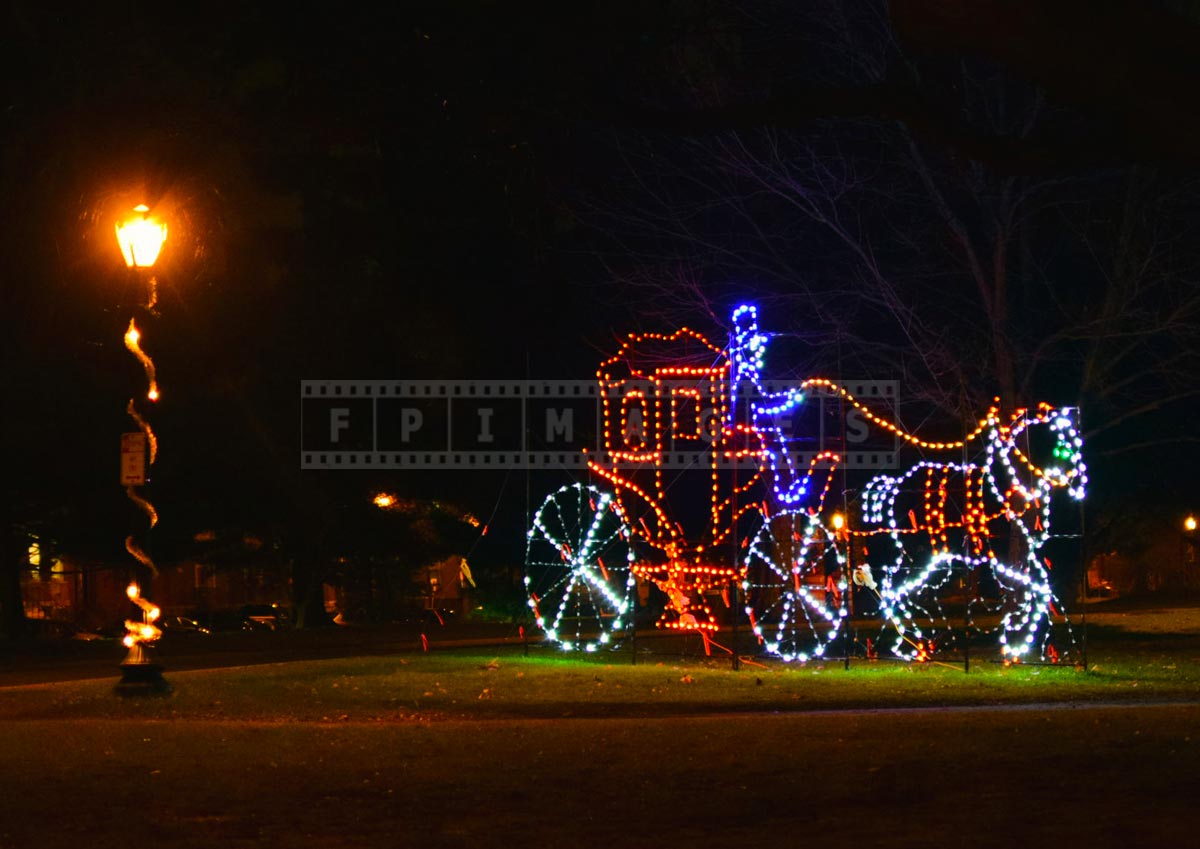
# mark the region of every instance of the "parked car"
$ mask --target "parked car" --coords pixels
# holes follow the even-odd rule
[[[72,622],[47,619],[28,619],[27,624],[28,632],[31,636],[42,639],[67,639],[83,641],[95,641],[109,638],[107,635]]]
[[[288,610],[277,604],[244,605],[239,612],[242,619],[242,630],[278,630],[291,620]]]
[[[419,624],[425,626],[444,626],[457,618],[457,613],[451,609],[420,608],[414,607],[402,611],[397,617],[396,621],[406,624]]]
[[[199,624],[196,620],[181,616],[170,616],[162,619],[160,625],[164,635],[211,635],[211,630]]]

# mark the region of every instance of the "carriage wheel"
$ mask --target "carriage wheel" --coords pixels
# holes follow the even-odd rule
[[[564,487],[549,495],[534,515],[527,537],[525,580],[528,603],[537,623],[548,639],[567,649],[591,651],[610,643],[614,634],[632,625],[634,577],[631,567],[633,557],[629,531],[622,511],[613,496],[588,485],[576,484]]]
[[[824,656],[844,624],[846,613],[845,606],[844,556],[838,548],[835,535],[816,518],[800,512],[785,512],[769,518],[753,539],[746,558],[746,574],[743,584],[748,614],[754,631],[767,652],[788,661],[806,661]]]

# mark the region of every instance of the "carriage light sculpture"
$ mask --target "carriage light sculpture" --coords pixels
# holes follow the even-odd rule
[[[739,588],[752,631],[765,652],[799,662],[825,657],[850,627],[845,592],[853,585],[873,594],[896,656],[925,662],[952,640],[942,640],[949,626],[939,601],[962,571],[991,570],[1009,605],[997,630],[1004,660],[1022,659],[1039,648],[1057,658],[1047,639],[1055,601],[1041,549],[1049,537],[1051,496],[1057,489],[1082,500],[1088,480],[1076,410],[1043,405],[1002,418],[997,402],[961,439],[924,439],[883,418],[833,380],[815,377],[779,392],[762,377],[771,334],[760,331],[756,306],[743,303],[732,312],[728,344],[721,348],[688,327],[669,333],[631,333],[598,370],[602,449],[585,459],[595,485],[575,484],[548,495],[527,533],[526,586],[528,607],[548,641],[567,649],[596,651],[632,624],[638,601],[656,586],[664,602],[656,627],[711,632],[719,627],[709,602],[720,595],[732,612],[732,588]],[[861,522],[826,509],[836,470],[846,459],[838,452],[821,452],[799,469],[793,439],[778,422],[797,409],[811,392],[834,397],[910,449],[963,461],[922,460],[900,474],[879,474],[863,489]],[[693,468],[710,476],[707,528],[684,528],[684,518],[699,519],[700,509],[675,515],[668,496],[674,482],[663,474],[665,456],[682,445],[697,458]],[[1040,465],[1020,450],[1017,440],[1031,427],[1046,428],[1054,438],[1053,454]],[[1006,529],[1019,538],[1024,554],[1016,563],[1003,562],[991,541]],[[847,551],[860,547],[864,558],[849,576]],[[961,516],[947,512],[951,504],[963,504]],[[919,503],[896,506],[915,492]]]

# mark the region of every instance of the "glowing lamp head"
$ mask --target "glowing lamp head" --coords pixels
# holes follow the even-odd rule
[[[374,497],[373,502],[379,509],[388,509],[396,504],[396,498],[394,495],[387,493],[379,493]]]
[[[1197,518],[1193,515],[1188,515],[1184,521],[1184,527],[1187,532],[1194,532],[1197,528]]]
[[[134,214],[115,226],[116,236],[127,266],[131,268],[150,268],[155,264],[167,235],[167,228],[166,224],[150,216],[148,206],[141,204],[134,208]]]
[[[127,596],[132,600],[136,600],[140,594],[140,589],[136,582],[129,584],[126,590]]]
[[[833,528],[838,531],[841,531],[845,525],[845,517],[840,513],[834,513],[831,520]]]

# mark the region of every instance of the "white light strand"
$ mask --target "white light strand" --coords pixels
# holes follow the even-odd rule
[[[527,535],[527,564],[525,582],[529,607],[539,628],[543,629],[547,639],[565,650],[579,649],[590,653],[611,642],[612,634],[624,629],[635,585],[632,567],[633,554],[623,512],[612,496],[593,487],[576,484],[562,487],[546,499],[533,518],[532,526]],[[573,636],[564,636],[563,629],[573,625]]]

